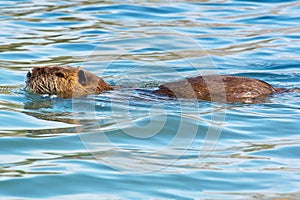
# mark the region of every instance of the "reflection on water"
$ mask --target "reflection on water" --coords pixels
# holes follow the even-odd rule
[[[265,2],[243,1],[92,1],[11,1],[0,2],[1,31],[0,36],[0,176],[0,196],[4,199],[29,199],[33,198],[64,199],[130,199],[134,198],[185,199],[299,199],[299,160],[300,154],[299,121],[300,95],[296,93],[274,95],[261,104],[248,105],[211,103],[203,101],[177,100],[154,96],[149,92],[164,82],[205,74],[223,74],[240,75],[264,80],[277,87],[289,88],[300,87],[299,58],[300,29],[298,16],[300,5],[298,1],[269,1]],[[113,85],[121,85],[125,87],[104,94],[77,99],[64,99],[43,97],[26,93],[23,88],[25,74],[32,66],[56,64],[79,65],[100,76]]]

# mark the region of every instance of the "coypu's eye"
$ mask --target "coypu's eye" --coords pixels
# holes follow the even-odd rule
[[[63,78],[64,76],[64,74],[60,72],[56,72],[55,74],[58,78],[59,77]]]
[[[33,74],[29,71],[26,76],[28,77],[26,78],[30,78],[32,75]]]

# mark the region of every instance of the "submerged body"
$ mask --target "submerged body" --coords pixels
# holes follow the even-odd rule
[[[246,103],[261,102],[268,96],[275,93],[286,91],[286,89],[276,88],[265,82],[255,79],[237,76],[217,75],[213,76],[200,76],[192,78],[188,78],[184,80],[166,83],[160,86],[157,91],[152,92],[155,94],[178,98],[196,99],[209,101],[228,102],[226,103],[241,102]],[[94,74],[82,69],[79,67],[75,68],[67,66],[49,66],[45,67],[35,67],[32,71],[27,73],[26,88],[30,93],[56,95],[62,98],[68,98],[86,96],[90,94],[99,94],[105,91],[114,89],[113,87],[106,83],[100,78]]]
[[[269,84],[263,81],[255,79],[237,76],[219,75],[215,75],[213,76],[200,76],[192,78],[188,78],[185,80],[166,83],[160,86],[159,85],[159,90],[155,92],[156,94],[167,95],[171,97],[194,99],[198,99],[202,100],[232,103],[237,102],[249,103],[260,102],[264,100],[268,96],[272,94],[285,91],[284,89],[276,88]]]

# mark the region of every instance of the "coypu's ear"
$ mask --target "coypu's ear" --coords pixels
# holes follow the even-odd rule
[[[87,84],[87,78],[85,73],[84,70],[79,70],[78,73],[78,80],[81,85],[86,86]]]

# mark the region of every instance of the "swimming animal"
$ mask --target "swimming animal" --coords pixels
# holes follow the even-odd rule
[[[246,103],[262,102],[267,97],[272,94],[292,91],[292,90],[274,87],[266,82],[259,80],[240,76],[218,75],[213,75],[211,76],[201,76],[190,78],[184,80],[165,83],[159,86],[157,90],[152,91],[154,94],[166,96],[173,98],[182,98],[231,103],[239,102]],[[94,74],[80,67],[60,66],[47,66],[45,67],[35,67],[27,73],[26,88],[29,92],[37,94],[44,94],[55,95],[62,98],[75,98],[89,95],[90,94],[99,94],[105,91],[114,90],[114,87],[111,86],[102,79]]]

